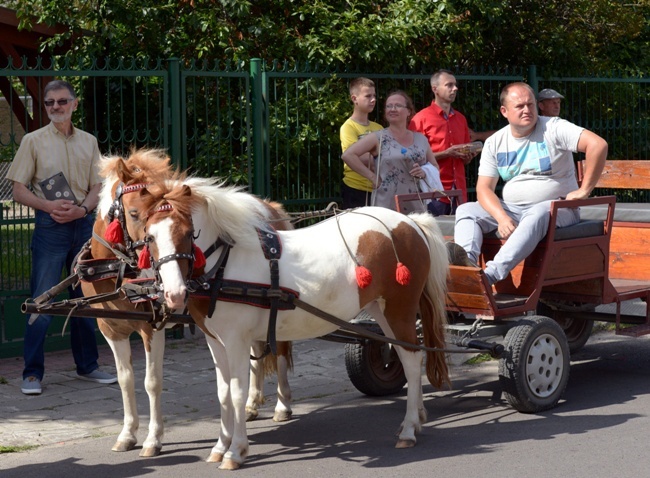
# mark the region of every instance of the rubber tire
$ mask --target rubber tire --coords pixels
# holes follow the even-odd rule
[[[377,341],[370,341],[365,344],[351,343],[345,345],[345,363],[348,377],[357,390],[369,396],[383,396],[396,394],[402,390],[407,381],[401,362],[394,347]],[[391,348],[388,361],[384,361],[382,353],[386,346]]]
[[[569,346],[565,335],[558,323],[548,317],[533,316],[522,319],[507,333],[504,342],[505,352],[499,363],[499,380],[506,400],[517,411],[525,413],[535,413],[554,408],[565,391],[569,378],[570,362]]]
[[[563,330],[567,338],[570,354],[574,354],[583,348],[591,335],[594,324],[593,320],[572,319],[570,316],[570,311],[555,311],[545,304],[539,302],[537,309],[537,314],[553,318],[560,326]]]
[[[570,354],[573,354],[582,349],[587,342],[591,335],[594,324],[594,320],[579,320],[568,317],[567,316],[565,324],[560,324],[567,338]]]

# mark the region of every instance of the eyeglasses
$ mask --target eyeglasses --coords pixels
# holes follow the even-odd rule
[[[389,104],[385,105],[385,107],[386,110],[397,110],[405,108],[407,108],[407,106],[406,105],[398,104]]]
[[[68,104],[70,102],[74,101],[74,98],[71,98],[67,99],[62,99],[56,100],[56,103],[60,106],[64,106]],[[46,100],[43,102],[46,107],[51,107],[55,104],[55,100],[49,99],[51,100]]]

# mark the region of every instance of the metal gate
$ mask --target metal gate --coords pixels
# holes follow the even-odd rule
[[[410,93],[418,110],[432,102],[428,73],[379,73],[320,70],[308,64],[298,65],[254,59],[248,64],[210,64],[200,61],[95,58],[75,65],[56,58],[53,64],[18,62],[0,62],[0,76],[12,85],[16,94],[0,99],[0,199],[3,209],[0,218],[0,357],[21,354],[24,321],[18,309],[29,293],[30,256],[29,245],[33,218],[30,210],[11,203],[10,184],[3,178],[24,133],[47,123],[40,96],[45,83],[54,76],[73,82],[80,96],[80,105],[74,124],[96,136],[103,154],[127,154],[131,146],[166,148],[175,164],[199,176],[217,176],[248,187],[251,192],[283,202],[290,211],[321,207],[339,198],[343,164],[340,159],[339,127],[352,111],[347,86],[351,77],[366,76],[376,81],[379,102],[372,119],[382,123],[383,99],[388,91],[397,87]],[[552,87],[565,95],[562,116],[605,137],[610,145],[610,159],[648,159],[650,152],[648,133],[650,80],[645,78],[587,77],[577,78],[541,77],[534,67],[507,71],[477,70],[455,72],[461,88],[454,107],[463,112],[474,130],[495,129],[505,124],[499,112],[499,91],[508,82],[525,80],[536,88]],[[471,198],[477,165],[475,161],[467,170]],[[627,191],[628,200],[644,201],[637,191]],[[56,344],[53,336],[47,346],[64,346]],[[56,336],[58,327],[52,327],[51,334]]]

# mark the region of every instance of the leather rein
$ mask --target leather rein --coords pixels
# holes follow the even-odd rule
[[[151,264],[155,274],[153,287],[143,288],[129,283],[122,285],[116,284],[116,290],[128,286],[135,291],[132,295],[160,303],[160,294],[151,294],[152,290],[162,291],[159,269],[163,263],[183,259],[190,261],[190,273],[186,285],[193,298],[210,298],[208,317],[213,315],[218,300],[236,302],[269,309],[269,323],[265,348],[262,356],[250,359],[260,359],[270,353],[276,353],[276,331],[277,311],[299,308],[361,338],[401,346],[407,349],[434,352],[467,353],[472,351],[429,347],[397,340],[371,331],[366,327],[342,320],[299,299],[299,293],[279,286],[279,268],[278,263],[282,251],[279,235],[270,225],[267,231],[257,231],[264,254],[269,263],[270,273],[270,285],[248,283],[223,279],[231,248],[236,244],[220,237],[204,252],[206,259],[221,249],[219,256],[210,270],[197,277],[192,276],[195,257],[193,253],[177,253],[162,257],[155,261],[151,255]],[[115,254],[116,260],[133,267],[136,255],[135,250],[142,246],[149,247],[150,237],[145,237],[144,241],[133,241],[127,230],[123,204],[121,199],[123,195],[143,189],[148,184],[137,184],[126,186],[120,184],[116,191],[116,197],[109,212],[109,219],[118,218],[125,234],[126,254],[118,250],[102,238],[93,233],[96,239]],[[153,319],[149,321],[156,330],[161,329],[168,321],[173,321],[173,315],[163,302],[163,321]],[[173,210],[171,204],[164,204],[151,213],[147,219],[156,213]],[[322,215],[331,215],[329,208]],[[316,213],[309,216],[316,217]],[[489,350],[495,355],[495,351]]]

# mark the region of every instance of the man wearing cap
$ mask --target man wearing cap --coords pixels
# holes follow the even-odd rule
[[[540,91],[538,95],[538,105],[541,116],[554,117],[559,117],[560,113],[561,101],[565,97],[553,89],[548,88]]]

